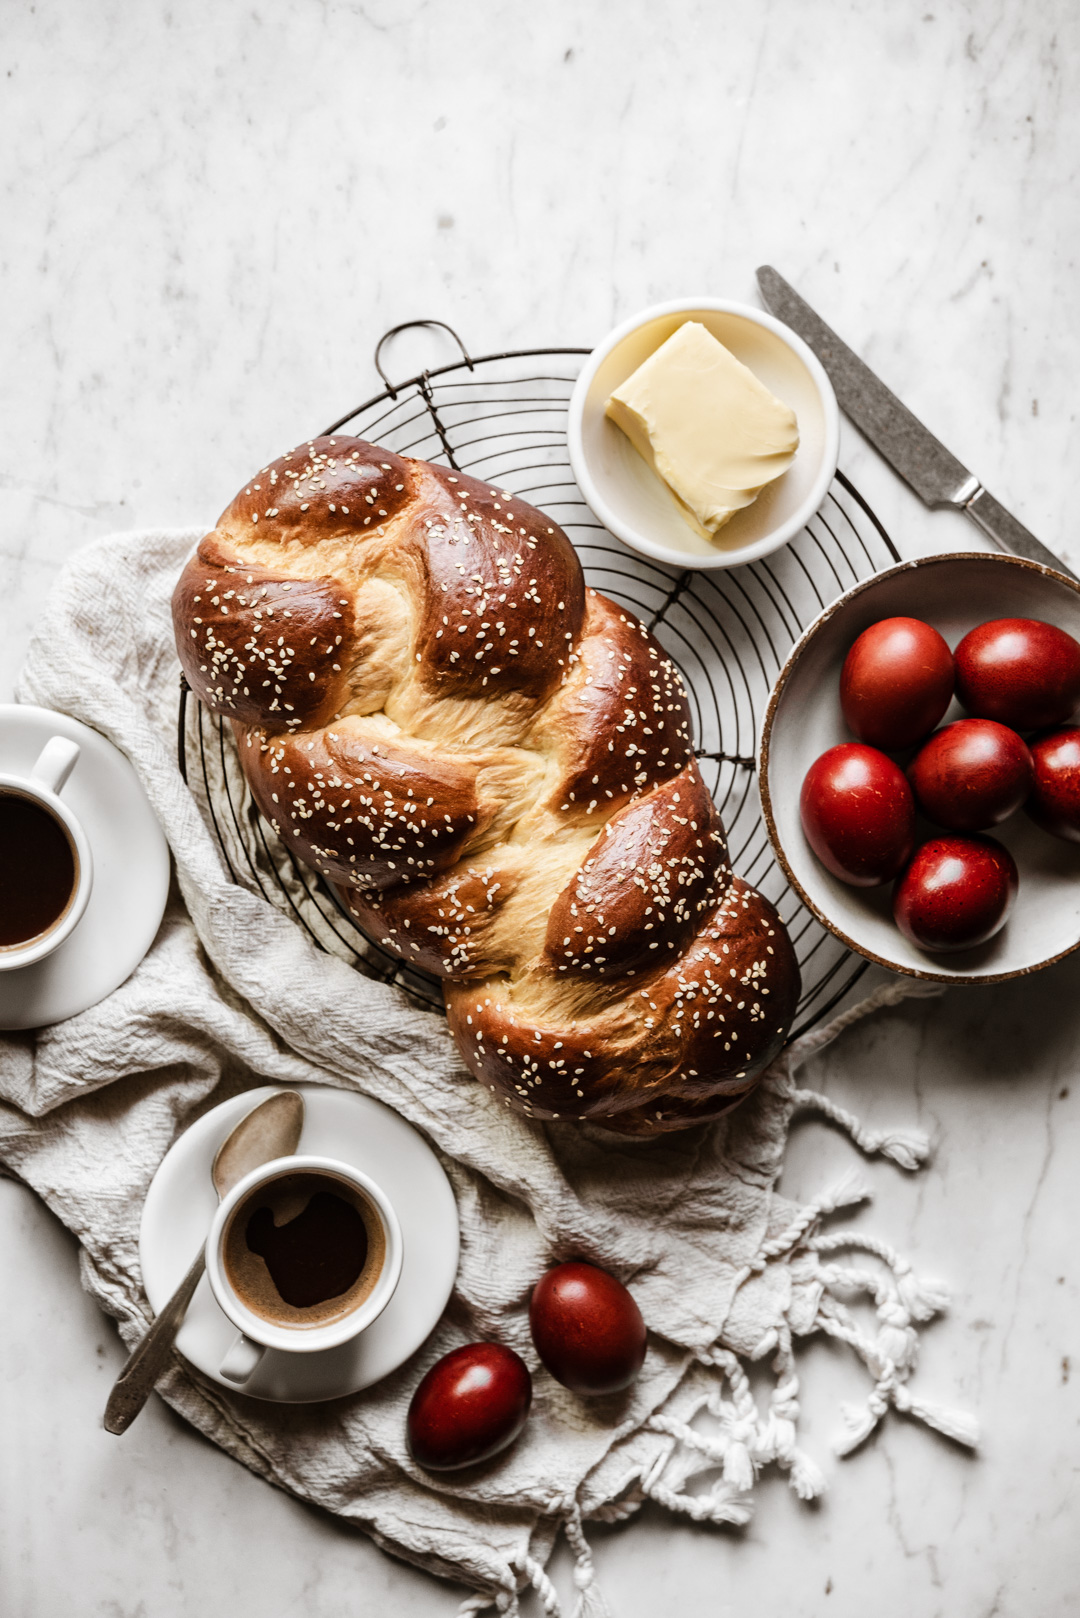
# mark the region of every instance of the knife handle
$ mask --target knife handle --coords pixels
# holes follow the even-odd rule
[[[1003,550],[1050,568],[1080,582],[1074,572],[1030,533],[1020,522],[985,489],[979,486],[974,494],[961,508],[991,540]]]

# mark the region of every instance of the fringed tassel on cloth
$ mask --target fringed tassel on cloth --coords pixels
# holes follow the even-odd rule
[[[717,1373],[717,1383],[676,1416],[662,1409],[648,1419],[647,1428],[674,1441],[640,1486],[642,1495],[695,1520],[742,1525],[751,1517],[750,1493],[762,1467],[774,1463],[787,1472],[790,1485],[803,1501],[822,1494],[826,1481],[819,1467],[797,1444],[799,1385],[790,1327],[784,1320],[773,1335],[775,1384],[766,1410],[759,1408],[737,1354],[720,1345],[699,1354],[699,1363]],[[917,1280],[908,1263],[879,1238],[852,1232],[813,1236],[793,1227],[771,1244],[775,1254],[765,1262],[784,1263],[797,1245],[802,1259],[812,1255],[816,1264],[802,1275],[802,1285],[820,1285],[820,1302],[811,1328],[848,1344],[866,1365],[875,1381],[865,1405],[844,1404],[841,1409],[847,1430],[833,1446],[840,1456],[848,1455],[869,1437],[889,1407],[923,1422],[961,1445],[976,1445],[979,1425],[970,1415],[942,1407],[911,1392],[907,1383],[918,1361],[918,1327],[943,1308],[949,1294],[940,1283]],[[872,1337],[861,1330],[837,1294],[869,1293],[876,1307],[878,1330]],[[886,1275],[822,1261],[843,1249],[868,1252],[889,1267]],[[700,1473],[719,1469],[720,1476],[709,1492],[694,1494],[687,1487]],[[850,1185],[845,1195],[833,1192],[818,1199],[818,1213],[854,1200]],[[712,1418],[707,1430],[696,1425],[701,1417]]]
[[[571,1503],[564,1520],[564,1529],[568,1543],[575,1556],[574,1582],[578,1597],[572,1618],[610,1618],[609,1608],[596,1582],[595,1571],[590,1548],[585,1536],[579,1507],[575,1501]]]
[[[881,1239],[855,1232],[821,1234],[817,1229],[824,1216],[867,1199],[871,1193],[854,1169],[797,1211],[787,1227],[764,1243],[748,1269],[748,1277],[798,1258],[803,1286],[820,1285],[820,1301],[810,1331],[821,1331],[849,1344],[869,1368],[875,1381],[865,1405],[842,1406],[847,1431],[834,1446],[846,1456],[867,1438],[890,1406],[927,1424],[960,1444],[976,1445],[979,1427],[970,1415],[941,1407],[912,1393],[907,1384],[918,1360],[918,1327],[946,1307],[949,1293],[941,1283],[917,1279],[909,1263]],[[785,1319],[765,1333],[756,1355],[774,1350],[775,1383],[766,1412],[759,1410],[737,1356],[721,1343],[697,1357],[720,1375],[718,1385],[677,1418],[661,1409],[646,1425],[672,1439],[671,1447],[641,1486],[644,1495],[696,1519],[741,1523],[750,1517],[749,1495],[760,1469],[771,1462],[787,1471],[790,1484],[802,1500],[822,1494],[826,1481],[818,1465],[796,1445],[799,1391],[790,1326]],[[805,1061],[854,1023],[877,1010],[908,998],[941,994],[941,986],[903,978],[888,983],[822,1028],[803,1036],[774,1064],[773,1075],[787,1085],[791,1108],[817,1111],[845,1130],[862,1152],[883,1155],[908,1172],[919,1168],[929,1154],[928,1136],[919,1129],[870,1130],[854,1115],[817,1092],[795,1086],[794,1075]],[[879,1325],[873,1338],[862,1332],[837,1295],[853,1291],[872,1295]],[[828,1262],[831,1256],[846,1250],[870,1254],[888,1268],[885,1275]],[[709,1469],[721,1468],[720,1480],[708,1494],[691,1494],[686,1489],[695,1476]],[[701,1431],[695,1423],[702,1416],[712,1417],[712,1430]],[[722,1396],[725,1380],[731,1397]]]
[[[611,1618],[610,1611],[597,1583],[591,1551],[584,1532],[580,1508],[576,1500],[556,1504],[568,1543],[575,1559],[574,1578],[576,1597],[572,1618]],[[475,1618],[476,1614],[494,1608],[506,1618],[520,1618],[520,1602],[517,1590],[508,1588],[492,1594],[479,1593],[465,1599],[459,1606],[457,1618]],[[541,1563],[532,1557],[525,1557],[521,1570],[538,1596],[546,1618],[562,1618],[562,1608],[557,1591]],[[608,1517],[606,1509],[601,1515]]]
[[[804,1088],[796,1088],[790,1093],[793,1110],[813,1111],[827,1118],[846,1131],[855,1144],[867,1155],[883,1155],[910,1172],[918,1169],[928,1157],[930,1145],[926,1132],[916,1128],[881,1130],[869,1130],[852,1114],[822,1094]]]
[[[852,1231],[814,1237],[808,1245],[820,1257],[845,1249],[868,1252],[888,1266],[891,1274],[885,1277],[836,1265],[822,1266],[823,1293],[814,1327],[853,1347],[876,1380],[865,1406],[842,1405],[841,1411],[847,1430],[833,1444],[838,1454],[847,1456],[869,1437],[890,1406],[921,1421],[959,1443],[972,1448],[979,1440],[978,1422],[966,1413],[950,1410],[912,1394],[906,1383],[917,1362],[918,1336],[913,1321],[925,1322],[946,1306],[949,1291],[941,1282],[919,1282],[908,1263],[882,1240]],[[860,1290],[873,1296],[879,1325],[874,1339],[862,1332],[835,1293]]]
[[[524,1569],[538,1595],[547,1618],[561,1618],[561,1607],[556,1590],[541,1564],[531,1557],[526,1557],[524,1565]]]
[[[664,1477],[654,1479],[645,1487],[649,1497],[669,1504],[672,1493],[677,1493],[677,1509],[685,1514],[740,1524],[750,1520],[750,1502],[746,1499],[761,1468],[773,1462],[788,1472],[791,1486],[804,1501],[822,1494],[826,1482],[819,1468],[796,1444],[799,1384],[787,1325],[781,1331],[773,1368],[778,1377],[766,1412],[760,1412],[738,1356],[722,1346],[699,1355],[702,1365],[715,1369],[730,1387],[730,1400],[724,1400],[721,1381],[711,1392],[702,1395],[687,1419],[678,1420],[659,1411],[646,1425],[675,1439],[684,1449],[700,1457],[700,1464],[681,1466],[684,1484],[709,1467],[722,1467],[722,1484],[703,1497],[676,1491]],[[704,1412],[717,1424],[715,1432],[705,1433],[690,1424]],[[698,1506],[699,1500],[707,1503],[708,1511]]]
[[[792,1222],[779,1235],[764,1243],[749,1268],[751,1273],[761,1273],[771,1261],[789,1253],[821,1217],[842,1208],[853,1206],[870,1198],[870,1189],[855,1169],[847,1171],[832,1187],[819,1193],[812,1201],[800,1208]]]
[[[943,993],[943,985],[910,978],[901,978],[883,984],[863,1001],[845,1011],[822,1028],[810,1031],[792,1044],[769,1070],[788,1082],[792,1111],[811,1111],[827,1118],[845,1131],[857,1146],[868,1155],[883,1155],[910,1172],[919,1168],[929,1155],[930,1143],[925,1132],[917,1128],[869,1129],[853,1114],[817,1091],[796,1087],[793,1077],[809,1058],[828,1046],[846,1029],[879,1009],[898,1004],[906,999],[934,997]]]

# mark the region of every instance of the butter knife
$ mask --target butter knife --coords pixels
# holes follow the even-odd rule
[[[757,280],[764,304],[771,313],[797,333],[817,355],[832,382],[840,407],[929,508],[951,507],[964,513],[1000,548],[1076,579],[1077,575],[1035,537],[946,449],[770,265],[757,270]]]

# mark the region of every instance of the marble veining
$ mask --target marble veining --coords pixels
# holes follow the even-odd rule
[[[384,328],[422,314],[450,320],[476,353],[518,345],[589,343],[646,302],[703,292],[754,301],[754,267],[773,262],[1041,540],[1080,566],[1072,499],[1079,361],[1075,168],[1080,141],[1080,16],[1071,0],[1040,4],[765,0],[756,9],[689,0],[526,7],[511,0],[271,0],[250,8],[39,2],[5,16],[0,197],[5,225],[0,478],[0,698],[6,699],[53,577],[75,547],[117,527],[213,520],[245,471],[377,391],[370,353]],[[872,1123],[920,1121],[938,1142],[933,1164],[917,1177],[871,1165],[876,1203],[857,1218],[957,1288],[953,1312],[927,1332],[918,1385],[928,1396],[978,1409],[987,1436],[977,1459],[898,1420],[845,1463],[828,1460],[838,1401],[860,1393],[849,1358],[816,1344],[804,1354],[806,1445],[828,1467],[830,1494],[812,1511],[770,1481],[747,1531],[707,1533],[654,1513],[594,1536],[600,1582],[620,1618],[675,1604],[690,1612],[943,1618],[1066,1618],[1079,1572],[1071,1504],[1080,1377],[1073,1233],[1078,1222],[1080,963],[1069,960],[1030,981],[906,1004],[857,1029],[806,1077]],[[121,1443],[100,1431],[100,1408],[122,1356],[116,1335],[79,1290],[73,1244],[22,1187],[0,1182],[0,1288],[19,1305],[0,1310],[0,1608],[14,1618],[165,1618],[193,1613],[449,1613],[455,1594],[235,1467],[155,1403]],[[847,426],[840,457],[907,553],[979,546],[975,530],[954,514],[929,515]],[[806,1124],[793,1137],[784,1183],[809,1195],[851,1161],[851,1148],[829,1129]],[[439,334],[408,334],[386,356],[399,376],[453,356]],[[571,1563],[560,1551],[553,1576],[569,1601]]]

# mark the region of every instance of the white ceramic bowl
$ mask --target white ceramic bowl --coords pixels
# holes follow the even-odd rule
[[[812,762],[834,744],[853,740],[840,711],[839,678],[846,653],[859,634],[876,620],[898,615],[918,617],[935,626],[952,648],[975,625],[997,617],[1027,617],[1051,621],[1080,640],[1080,586],[1059,573],[1008,555],[975,553],[934,556],[893,567],[854,587],[826,609],[809,627],[791,651],[770,696],[760,743],[759,780],[765,821],[778,858],[793,887],[819,920],[853,949],[896,972],[943,982],[988,982],[1030,974],[1080,946],[1080,848],[1041,831],[1022,811],[989,832],[1011,851],[1019,869],[1019,893],[1006,927],[986,944],[954,953],[931,954],[918,949],[895,927],[890,910],[893,885],[859,890],[835,879],[815,857],[803,833],[798,803],[803,779]],[[919,841],[943,832],[919,819]],[[942,723],[965,716],[954,700]]]
[[[709,298],[690,298],[653,306],[619,326],[593,351],[578,378],[569,407],[567,430],[569,454],[576,481],[590,508],[606,528],[639,554],[683,568],[712,569],[731,567],[760,558],[792,539],[819,509],[836,470],[839,448],[839,411],[829,379],[814,354],[795,333],[768,314],[742,304]],[[697,534],[682,516],[673,496],[604,411],[609,397],[686,320],[698,320],[797,415],[800,441],[792,467],[721,528],[713,542]]]

